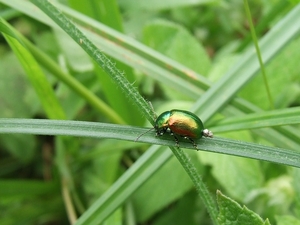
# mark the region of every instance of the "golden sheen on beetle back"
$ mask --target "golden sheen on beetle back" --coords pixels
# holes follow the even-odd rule
[[[205,129],[203,124],[199,117],[192,113],[188,111],[175,109],[168,111],[164,112],[158,116],[155,122],[155,126],[146,132],[137,137],[136,141],[143,135],[154,128],[156,132],[156,136],[162,136],[167,133],[168,133],[174,137],[177,147],[179,147],[179,138],[189,139],[195,148],[197,147],[195,140],[199,139],[203,136],[213,138],[213,133],[207,129]]]

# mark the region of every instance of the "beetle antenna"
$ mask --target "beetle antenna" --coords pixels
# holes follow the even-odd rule
[[[135,142],[138,141],[139,138],[144,135],[150,131],[154,129],[154,128],[155,127],[151,128],[145,132],[139,135],[135,140]]]

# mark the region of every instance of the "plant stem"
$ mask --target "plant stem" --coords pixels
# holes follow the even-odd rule
[[[265,70],[260,50],[258,43],[254,26],[252,20],[252,18],[248,2],[247,0],[244,0],[244,4],[246,13],[248,20],[251,32],[252,37],[255,47],[256,51],[260,66],[261,71],[266,89],[270,104],[272,110],[274,107],[274,103],[271,94],[267,79]]]
[[[171,147],[170,148],[189,176],[194,184],[195,187],[198,194],[206,207],[207,210],[213,222],[213,224],[218,225],[218,219],[217,221],[218,211],[216,203],[213,198],[196,169],[196,168],[193,164],[189,159],[187,155],[183,152],[181,148],[177,148]]]

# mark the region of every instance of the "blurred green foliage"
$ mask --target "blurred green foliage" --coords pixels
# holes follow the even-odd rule
[[[49,136],[44,136],[0,134],[0,224],[70,224],[70,210],[66,208],[71,204],[78,217],[114,184],[144,153],[148,146],[135,143],[112,140],[98,140],[86,138],[60,138]],[[236,64],[243,53],[249,50],[252,43],[243,3],[239,0],[222,1],[218,0],[200,0],[196,1],[178,0],[159,1],[133,0],[108,1],[104,0],[94,0],[82,1],[59,1],[68,9],[73,9],[130,37],[184,66],[194,72],[189,78],[196,74],[212,84],[222,78],[226,72]],[[215,197],[216,190],[220,190],[231,199],[218,192],[217,198],[220,208],[219,223],[225,225],[226,207],[231,209],[240,216],[254,218],[250,224],[268,224],[267,217],[272,225],[300,224],[300,202],[299,169],[255,160],[195,151],[187,153]],[[46,19],[34,17],[35,11],[27,1],[10,1],[0,0],[0,16],[6,20],[18,31],[59,65],[62,71],[68,73],[107,105],[129,125],[146,126],[145,118],[132,104],[119,88],[115,86],[78,45],[62,32],[47,25]],[[198,197],[189,178],[175,158],[172,158],[143,184],[126,202],[123,206],[110,215],[106,222],[113,224],[191,224],[212,224],[204,206]],[[0,118],[49,118],[37,93],[29,81],[25,71],[4,38],[0,35]],[[299,46],[300,38],[296,37],[266,65],[267,78],[275,104],[275,109],[283,109],[300,105]],[[189,109],[201,95],[192,98],[180,89],[176,89],[169,82],[162,82],[142,66],[138,67],[133,63],[111,59],[146,100],[151,100],[157,113],[173,108]],[[47,80],[68,120],[112,122],[111,120],[50,72],[41,66]],[[258,38],[261,38],[297,6],[298,1],[262,0],[250,1],[250,7]],[[261,75],[260,72],[235,95],[263,110],[271,110]],[[276,146],[273,142],[245,128],[244,131],[233,131],[216,135],[238,140],[242,140]],[[220,119],[226,118],[227,114],[222,111],[215,115],[209,122],[215,126]],[[66,196],[60,193],[67,187],[72,203],[66,203]],[[166,64],[158,58],[159,63],[164,64],[170,74],[174,74],[172,66]],[[184,88],[190,89],[188,77]],[[233,109],[231,116],[241,115]],[[140,54],[145,56],[151,50],[146,50]],[[243,208],[232,199],[248,207]],[[114,55],[114,51],[105,53],[110,56]],[[226,224],[239,224],[232,220]],[[127,47],[128,51],[137,51]],[[294,127],[299,130],[299,124]]]

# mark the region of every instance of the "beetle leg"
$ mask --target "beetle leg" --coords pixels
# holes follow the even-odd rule
[[[177,136],[170,130],[170,136],[171,134],[174,138],[176,143],[176,147],[179,148],[180,147],[179,142],[179,140]]]
[[[156,132],[156,136],[162,136],[166,133],[167,129],[165,128],[160,129],[162,130],[157,130]]]
[[[187,138],[193,145],[198,152],[198,150],[197,145],[195,141],[192,139],[187,137]]]
[[[188,140],[192,143],[196,150],[197,149],[198,150],[196,142],[191,138],[186,136],[183,136],[183,138]]]
[[[176,147],[179,148],[180,147],[178,137],[175,135],[173,135],[176,143]]]

